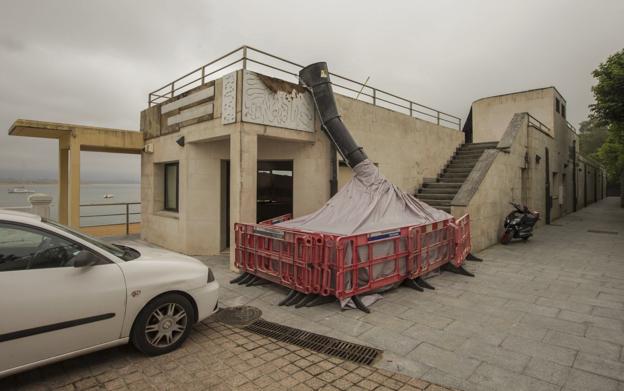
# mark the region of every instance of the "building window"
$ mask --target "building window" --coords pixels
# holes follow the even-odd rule
[[[558,98],[555,98],[555,104],[556,112],[559,113],[560,113],[560,102]]]
[[[566,106],[563,104],[561,104],[561,113],[563,118],[565,119],[566,117]]]
[[[164,165],[164,209],[168,211],[172,211],[177,212],[179,208],[179,203],[178,199],[179,191],[179,163],[175,162],[176,163],[168,163]]]

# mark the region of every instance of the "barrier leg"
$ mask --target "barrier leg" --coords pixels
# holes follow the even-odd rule
[[[312,294],[308,294],[307,296],[302,299],[302,300],[295,304],[295,308],[300,308],[305,306],[309,303],[316,299],[318,295]]]
[[[423,287],[419,286],[416,282],[411,279],[408,278],[403,281],[403,285],[416,290],[422,292],[424,291]]]
[[[236,283],[237,283],[248,276],[248,274],[247,272],[243,272],[238,276],[230,281],[231,284]]]
[[[471,253],[469,253],[466,258],[466,260],[478,262],[483,262],[483,259],[477,257]]]
[[[255,281],[248,283],[247,282],[247,286],[254,286],[270,284],[272,282],[260,277],[256,277]]]
[[[353,296],[351,298],[357,309],[358,309],[366,313],[370,313],[370,309],[369,309],[364,305],[359,296]]]
[[[282,306],[284,305],[294,297],[298,292],[294,290],[291,290],[283,300],[278,303],[278,306]]]
[[[313,299],[313,300],[306,304],[306,307],[312,307],[328,303],[335,301],[335,297],[331,296],[324,296],[318,295],[318,296]]]
[[[253,274],[247,273],[247,276],[244,278],[238,281],[237,284],[241,285],[245,285],[246,284],[250,281],[254,279],[255,277]]]
[[[288,306],[294,305],[300,302],[306,296],[308,296],[305,293],[297,292],[295,296],[294,296],[288,301],[283,305]]]
[[[417,277],[417,278],[413,280],[417,285],[421,287],[426,289],[435,290],[435,287],[434,287],[427,282],[421,277]]]
[[[448,271],[454,273],[467,276],[474,277],[474,274],[465,269],[463,266],[456,267],[450,263],[448,263],[442,266],[442,270]]]

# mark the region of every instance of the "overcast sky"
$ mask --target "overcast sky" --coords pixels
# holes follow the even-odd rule
[[[472,101],[485,96],[555,85],[568,101],[568,119],[575,125],[586,118],[592,98],[590,88],[594,83],[590,72],[610,54],[624,47],[624,0],[577,1],[528,0],[423,1],[233,1],[112,1],[51,1],[3,0],[0,5],[0,177],[32,178],[57,176],[57,141],[7,136],[9,126],[18,118],[64,122],[139,130],[139,112],[146,107],[148,92],[244,43],[303,64],[325,59],[334,72],[363,81],[370,75],[369,84],[464,118]],[[82,153],[82,178],[107,180],[139,178],[138,156]]]

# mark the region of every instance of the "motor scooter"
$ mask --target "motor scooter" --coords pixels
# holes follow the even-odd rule
[[[530,211],[527,206],[523,206],[512,202],[511,204],[515,209],[505,217],[504,226],[505,230],[500,240],[501,244],[506,244],[510,243],[512,239],[517,238],[527,241],[533,234],[533,229],[540,217],[539,211]]]

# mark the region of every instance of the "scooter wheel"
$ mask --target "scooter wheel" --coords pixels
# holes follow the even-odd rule
[[[511,242],[512,236],[512,232],[510,231],[505,231],[500,240],[501,244],[505,245]]]

